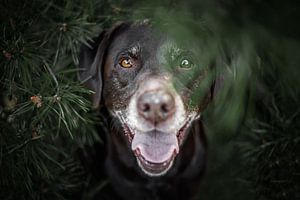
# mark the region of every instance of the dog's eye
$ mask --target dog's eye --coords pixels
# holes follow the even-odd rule
[[[180,67],[185,69],[189,69],[190,68],[193,66],[193,63],[187,59],[183,59],[180,64]]]
[[[124,68],[131,68],[133,65],[133,63],[131,59],[127,57],[123,58],[121,58],[119,62],[120,65]]]

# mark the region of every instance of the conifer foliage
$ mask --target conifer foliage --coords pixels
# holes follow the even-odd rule
[[[92,106],[86,97],[92,92],[84,88],[77,80],[77,69],[79,49],[81,45],[86,43],[100,31],[104,22],[109,19],[100,9],[112,11],[109,5],[88,1],[81,3],[81,1],[19,1],[3,0],[1,4],[0,24],[1,34],[0,47],[1,85],[0,128],[0,199],[57,199],[65,197],[68,193],[77,189],[83,185],[85,180],[80,164],[73,156],[74,151],[79,147],[90,145],[99,140],[98,134],[93,127],[96,121],[94,114],[90,112]],[[98,15],[94,15],[97,11],[103,15]],[[96,26],[97,20],[102,22]]]

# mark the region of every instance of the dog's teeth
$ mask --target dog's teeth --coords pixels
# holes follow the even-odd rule
[[[138,148],[135,150],[134,151],[137,155],[138,156],[142,155],[141,154],[140,149]]]
[[[173,153],[173,157],[174,156],[179,153],[179,149],[174,149]]]

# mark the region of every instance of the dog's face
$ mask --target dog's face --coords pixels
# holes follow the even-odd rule
[[[180,152],[180,148],[186,137],[190,125],[195,119],[199,117],[202,111],[210,100],[212,91],[210,86],[204,78],[208,70],[208,67],[197,66],[197,57],[191,49],[184,48],[178,45],[172,40],[147,24],[119,24],[104,36],[106,41],[102,40],[94,59],[93,64],[95,69],[88,69],[95,72],[91,76],[91,81],[87,84],[96,91],[94,99],[95,104],[100,103],[100,95],[102,104],[106,107],[113,117],[117,118],[121,125],[129,145],[129,149],[135,156],[138,164],[141,170],[148,175],[153,176],[159,176],[164,174],[171,168],[176,155]],[[195,103],[191,102],[194,89],[199,87],[203,88],[201,98]],[[102,87],[102,95],[96,94],[100,92],[98,87]],[[99,77],[101,82],[98,81]]]

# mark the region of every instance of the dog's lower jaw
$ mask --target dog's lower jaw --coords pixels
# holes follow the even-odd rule
[[[157,173],[153,173],[146,170],[141,162],[137,157],[136,159],[139,167],[142,171],[143,172],[147,175],[151,177],[157,177],[165,175],[170,169],[173,165],[174,159],[169,163],[167,168],[162,171],[161,171]]]

